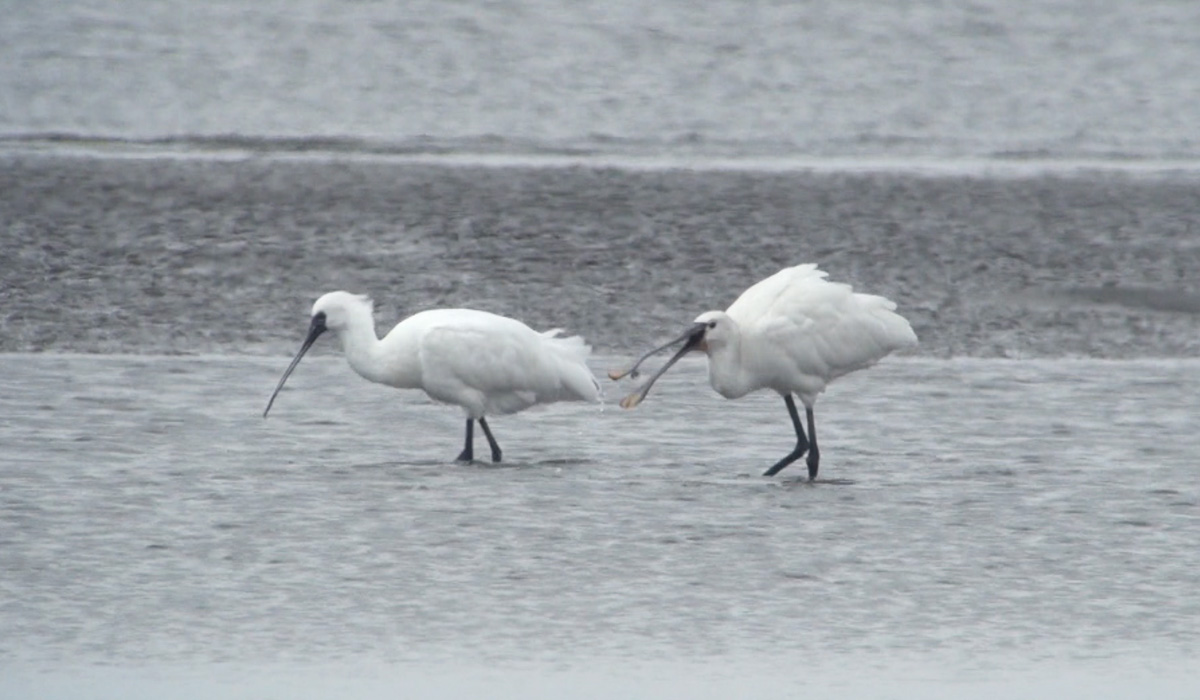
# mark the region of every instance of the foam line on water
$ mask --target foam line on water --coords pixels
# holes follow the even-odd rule
[[[235,144],[200,145],[114,140],[43,141],[0,138],[0,154],[111,158],[135,160],[187,160],[238,161],[248,159],[283,161],[348,161],[460,167],[543,169],[585,168],[648,172],[680,171],[768,173],[894,173],[933,177],[978,177],[1016,179],[1044,176],[1118,174],[1145,177],[1200,177],[1200,159],[1127,158],[1111,157],[1021,158],[1007,157],[870,157],[778,156],[685,154],[565,153],[491,153],[468,150],[449,152],[412,152],[367,146],[360,148],[327,148],[318,143],[309,148],[272,148],[269,142],[260,147]]]

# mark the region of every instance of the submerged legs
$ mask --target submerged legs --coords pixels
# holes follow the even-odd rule
[[[489,444],[491,451],[492,461],[497,463],[501,461],[502,451],[491,432],[485,418],[481,417],[479,423]]]
[[[815,430],[814,414],[812,407],[806,407],[806,414],[808,427],[809,447],[807,462],[809,477],[810,482],[815,480],[818,470],[820,453],[818,448]]]
[[[474,420],[470,418],[466,419],[465,442],[462,452],[456,457],[456,461],[465,462],[473,461],[473,432]]]
[[[801,424],[797,408],[790,394],[784,397],[786,406],[797,436],[797,442],[794,450],[765,472],[763,476],[773,476],[805,454],[810,448],[810,442]],[[815,431],[811,444],[811,451],[809,457],[809,466],[810,480],[815,476],[817,463],[812,454],[816,452]],[[807,413],[810,432],[812,432],[814,424],[812,410],[807,408]]]
[[[466,420],[465,437],[465,443],[462,451],[455,461],[468,462],[473,460],[473,435],[474,419],[469,418]],[[481,417],[478,421],[484,433],[489,445],[493,462],[500,462],[502,454],[501,450],[490,430],[485,418]]]

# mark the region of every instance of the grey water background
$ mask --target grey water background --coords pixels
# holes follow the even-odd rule
[[[51,3],[6,3],[0,42],[0,135],[88,142],[94,139],[172,144],[201,150],[228,147],[440,152],[598,153],[945,158],[1000,157],[1195,159],[1200,153],[1195,131],[1199,10],[1192,2],[1038,1],[788,3],[619,0],[597,4],[549,0],[390,3],[311,0],[260,3],[133,0],[69,0]]]
[[[1200,182],[1195,139],[1199,10],[1194,3],[644,3],[524,2],[8,3],[0,31],[0,697],[1034,697],[1194,697],[1198,686],[1196,354],[1200,347]],[[267,422],[259,415],[321,292],[340,287],[375,295],[381,330],[422,307],[475,306],[586,336],[601,374],[783,265],[818,261],[834,278],[895,299],[921,337],[921,348],[840,382],[818,403],[823,482],[758,476],[791,445],[782,401],[766,395],[726,403],[706,386],[701,362],[684,362],[636,412],[614,407],[626,386],[609,385],[607,406],[559,405],[493,421],[507,463],[454,465],[463,426],[458,411],[358,380],[326,341],[300,367]]]

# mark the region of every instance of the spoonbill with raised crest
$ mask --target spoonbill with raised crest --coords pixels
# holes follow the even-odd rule
[[[487,422],[487,415],[514,413],[538,404],[562,401],[599,401],[601,388],[585,362],[591,350],[579,336],[561,337],[558,329],[541,333],[514,319],[482,311],[466,309],[441,309],[418,312],[397,324],[382,340],[376,335],[372,301],[365,296],[335,290],[320,297],[313,305],[308,333],[300,349],[278,383],[263,414],[264,419],[291,373],[318,337],[328,330],[338,335],[351,368],[367,380],[403,389],[421,389],[434,400],[462,407],[466,413],[465,445],[457,461],[473,460],[473,426],[477,420],[490,446],[492,462],[500,462],[502,454]]]
[[[894,312],[897,305],[884,297],[854,292],[850,285],[826,281],[827,275],[813,263],[786,268],[748,288],[726,311],[709,311],[698,316],[682,336],[645,354],[628,370],[608,373],[613,380],[637,375],[637,368],[649,357],[682,341],[684,346],[638,390],[622,399],[621,407],[634,408],[646,397],[656,380],[690,350],[706,352],[710,384],[721,395],[732,400],[763,388],[778,392],[783,398],[797,437],[795,449],[763,473],[771,477],[806,454],[810,482],[817,477],[820,455],[816,437],[813,407],[817,396],[836,378],[870,366],[893,351],[917,345],[917,337],[906,319]],[[806,407],[807,435],[801,423],[792,395],[798,396]]]

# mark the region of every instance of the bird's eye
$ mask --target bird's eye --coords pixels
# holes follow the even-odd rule
[[[716,327],[717,323],[716,321],[711,321],[707,324],[709,329],[713,329]]]

